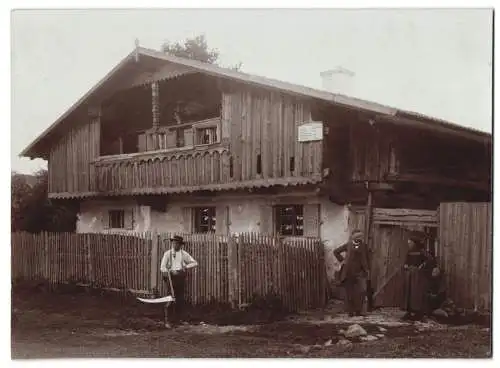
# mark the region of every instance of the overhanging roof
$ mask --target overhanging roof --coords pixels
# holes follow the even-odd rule
[[[101,96],[118,91],[133,80],[135,84],[154,80],[162,75],[161,69],[165,62],[184,67],[186,73],[193,71],[261,87],[280,90],[292,94],[297,95],[376,114],[383,120],[397,124],[407,124],[415,127],[439,131],[445,133],[461,135],[470,139],[485,141],[491,140],[491,134],[413,112],[401,110],[377,103],[320,90],[259,76],[249,74],[193,60],[178,57],[154,50],[138,47],[117,64],[110,72],[64,113],[26,148],[21,152],[20,156],[34,157],[39,153],[37,147],[51,135],[79,107]],[[141,60],[145,57],[151,60],[149,69],[135,61]],[[170,71],[166,70],[163,74],[168,75]]]

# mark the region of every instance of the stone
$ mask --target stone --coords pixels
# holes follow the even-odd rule
[[[319,350],[323,348],[323,345],[317,344],[313,345],[310,348],[310,350]]]
[[[299,351],[304,354],[306,354],[310,352],[311,348],[310,346],[305,346],[303,345],[299,347]]]
[[[448,313],[444,310],[440,308],[433,311],[432,314],[433,315],[437,317],[447,318],[449,317]]]
[[[332,339],[329,340],[324,343],[324,346],[331,346],[333,342]]]
[[[349,327],[345,333],[346,334],[344,334],[346,338],[353,338],[361,336],[366,336],[367,334],[366,330],[358,324],[356,324],[349,326]]]
[[[342,328],[339,332],[339,334],[344,335],[345,335],[346,331],[343,329]]]
[[[381,326],[377,326],[379,331],[383,333],[388,331],[387,330],[387,329]]]
[[[353,345],[354,344],[350,341],[346,339],[342,339],[338,341],[336,345],[338,346],[345,347],[352,347]]]
[[[358,338],[362,341],[366,342],[370,341],[374,341],[378,340],[378,337],[372,335],[369,335],[365,336],[361,336]]]
[[[374,335],[377,336],[379,338],[383,338],[386,336],[383,334],[378,334]]]

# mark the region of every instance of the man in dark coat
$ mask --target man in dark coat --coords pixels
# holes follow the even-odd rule
[[[363,240],[364,234],[360,231],[355,229],[352,233],[349,241],[335,250],[334,254],[338,261],[343,263],[340,272],[340,281],[343,285],[345,289],[347,311],[350,316],[356,315],[358,316],[363,315],[363,307],[366,294],[366,281],[370,274],[369,265],[368,249]],[[345,252],[345,257],[341,254]]]
[[[415,231],[410,234],[408,242],[409,248],[404,266],[405,276],[404,302],[403,307],[406,313],[403,319],[414,319],[421,320],[428,312],[429,303],[428,295],[429,291],[431,274],[435,264],[434,258],[425,250],[425,234],[420,232]]]

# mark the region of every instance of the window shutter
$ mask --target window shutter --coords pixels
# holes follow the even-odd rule
[[[192,222],[193,218],[192,208],[188,207],[184,207],[182,210],[182,214],[183,230],[184,233],[192,233],[193,231],[193,224],[192,226],[193,220]]]
[[[189,147],[194,145],[194,134],[193,129],[185,129],[184,132],[184,136],[185,146]]]
[[[320,237],[320,208],[319,204],[309,204],[304,206],[304,235],[311,237]]]
[[[133,230],[134,228],[134,213],[133,209],[126,209],[128,210],[124,210],[124,228],[128,230]]]
[[[222,234],[224,235],[229,233],[229,207],[227,206],[217,206],[216,209],[216,233],[218,234]]]
[[[146,136],[143,132],[143,134],[138,135],[138,151],[141,152],[145,152],[147,149]]]
[[[275,232],[274,209],[271,205],[262,205],[260,209],[260,232],[264,234],[274,234]]]
[[[101,217],[102,225],[104,229],[108,229],[110,228],[110,224],[109,211],[105,210]]]
[[[175,148],[176,146],[176,131],[174,130],[168,130],[166,134],[167,148]]]

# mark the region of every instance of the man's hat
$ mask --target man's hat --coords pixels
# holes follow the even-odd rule
[[[175,242],[177,242],[181,244],[184,244],[184,240],[182,236],[176,235],[172,237],[171,236],[170,241]]]
[[[351,237],[352,240],[362,240],[364,239],[364,235],[362,231],[358,230],[356,230],[352,232]]]
[[[409,235],[409,239],[415,242],[420,243],[424,242],[425,241],[427,237],[425,233],[421,231],[411,231]]]

